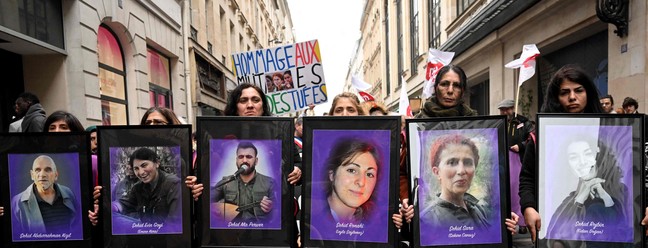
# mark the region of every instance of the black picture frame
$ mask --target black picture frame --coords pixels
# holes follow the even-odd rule
[[[409,179],[411,198],[415,203],[415,211],[413,223],[413,247],[453,247],[459,245],[463,247],[511,247],[511,238],[503,220],[510,217],[509,189],[508,147],[506,143],[506,116],[477,116],[469,117],[414,119],[406,119],[406,128],[408,149]],[[469,210],[468,215],[455,215],[453,209],[456,205],[447,200],[459,194]],[[460,172],[441,161],[454,161],[459,161],[469,169],[464,169],[457,184],[453,183]],[[460,156],[446,158],[445,152],[451,149]],[[461,148],[466,156],[461,158]],[[472,155],[476,150],[479,157]],[[467,216],[471,218],[461,220]]]
[[[304,247],[397,247],[398,233],[392,219],[392,214],[398,213],[398,197],[399,159],[401,120],[399,116],[387,116],[373,117],[365,116],[361,117],[303,117],[303,159],[304,169],[303,178],[305,183],[302,194],[301,240]],[[356,201],[346,206],[356,206],[353,218],[345,218],[335,209],[328,204],[329,198],[341,201]],[[358,162],[355,170],[360,177],[351,180],[343,179],[346,166],[352,166],[365,155],[371,162]],[[343,196],[341,192],[337,198],[327,193],[328,191],[355,192],[355,197]],[[375,178],[371,194],[366,193],[369,178]],[[334,174],[325,164],[339,164]],[[353,159],[343,166],[345,158]],[[349,183],[341,183],[336,186],[336,180]],[[373,162],[377,168],[373,171]],[[348,187],[341,190],[336,187]],[[369,155],[373,155],[373,161]]]
[[[253,247],[260,246],[283,247],[292,247],[296,245],[295,203],[293,195],[293,186],[287,182],[288,174],[293,171],[294,144],[293,139],[294,124],[292,118],[278,117],[197,117],[197,136],[198,147],[197,166],[198,177],[204,185],[204,191],[197,205],[197,212],[202,214],[197,223],[201,234],[200,247]],[[236,159],[237,147],[244,144],[249,149],[249,144],[253,145],[257,155],[255,159],[259,163],[254,166],[256,172],[254,194],[252,204],[246,204],[244,211],[240,208],[224,210],[225,206],[231,206],[238,202],[238,197],[227,203],[227,188],[229,184],[238,185],[240,177],[232,177],[237,170]],[[267,213],[260,213],[261,196],[270,198],[273,202],[272,210]],[[219,200],[216,186],[223,181],[224,198]],[[240,214],[229,215],[230,210],[240,210]],[[225,182],[224,178],[233,178],[233,181]],[[267,182],[274,182],[273,188],[268,186]],[[227,217],[221,218],[220,213],[227,213]],[[263,177],[266,183],[261,184]],[[215,202],[212,203],[212,192]]]
[[[568,246],[594,244],[607,247],[644,247],[645,239],[644,227],[639,224],[644,215],[645,165],[644,144],[645,124],[644,115],[634,114],[619,115],[589,114],[538,114],[538,133],[536,182],[538,209],[543,221],[543,227],[538,234],[538,244],[543,247],[550,246],[558,242]],[[593,182],[599,178],[605,181],[585,186],[587,182]],[[587,193],[588,188],[594,194]]]
[[[89,144],[89,135],[85,133],[6,133],[0,135],[0,198],[4,205],[5,216],[0,218],[2,231],[0,237],[2,247],[91,247],[93,235],[87,213],[92,208],[92,174]],[[14,214],[20,207],[13,207],[12,199],[20,200],[29,188],[25,189],[25,181],[30,181],[30,174],[36,160],[43,161],[49,160],[41,155],[49,157],[56,165],[56,182],[65,206],[71,209],[76,209],[71,219],[77,220],[71,224],[71,228],[77,229],[69,232],[73,235],[61,234],[59,227],[54,231],[46,229],[44,234],[39,231],[25,231],[24,235],[16,236],[13,232],[19,230],[18,224],[21,218]],[[21,198],[15,193],[20,191]],[[48,171],[45,167],[41,171]],[[24,169],[24,173],[18,170]]]
[[[99,143],[99,178],[103,187],[100,204],[102,217],[99,224],[103,229],[103,242],[105,247],[139,246],[166,247],[189,247],[191,243],[190,205],[191,193],[184,183],[192,164],[191,137],[191,125],[167,125],[165,126],[99,126],[97,136]],[[140,178],[134,174],[130,174],[130,156],[136,152],[143,155],[134,155],[133,164],[140,158],[158,158],[159,168],[152,171],[146,169],[157,165],[156,161],[143,162],[136,168],[146,172],[145,177]],[[150,189],[149,183],[144,183],[154,172],[157,179],[155,188]],[[119,208],[114,207],[118,203]]]

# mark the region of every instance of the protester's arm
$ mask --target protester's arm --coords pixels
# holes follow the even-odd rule
[[[402,147],[400,152],[399,175],[399,195],[401,202],[404,198],[405,199],[409,198],[409,180],[407,172],[407,144],[404,142],[402,142]],[[404,138],[401,134],[401,139],[405,139]]]
[[[302,159],[296,146],[297,145],[293,145],[293,164],[294,164],[292,172],[288,175],[288,182],[293,185],[301,185],[302,183]]]
[[[534,129],[533,125],[531,121],[526,121],[525,123],[524,121],[524,126],[519,130],[520,138],[518,143],[517,144],[519,148],[520,151],[525,151],[525,153],[527,148],[528,142],[532,142],[533,141],[529,141],[529,133],[533,131]],[[520,154],[520,156],[523,156],[524,154]]]
[[[531,234],[533,240],[535,241],[537,231],[541,228],[541,219],[539,214],[536,209],[537,204],[535,192],[536,188],[536,153],[535,144],[532,140],[528,145],[524,155],[522,167],[520,174],[520,183],[519,187],[520,205],[524,215],[526,224]]]

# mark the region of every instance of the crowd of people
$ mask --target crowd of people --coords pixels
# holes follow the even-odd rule
[[[442,186],[438,199],[429,206],[420,206],[427,220],[451,223],[460,220],[469,220],[486,227],[485,211],[476,198],[467,192],[480,159],[475,143],[460,136],[447,136],[429,152],[433,162],[429,165]],[[519,216],[514,213],[501,220],[512,235],[530,233],[532,240],[536,240],[537,232],[541,227],[541,217],[537,210],[536,151],[534,122],[523,116],[514,114],[515,101],[505,99],[497,106],[501,114],[507,116],[507,137],[510,151],[518,154],[522,165],[519,181],[520,209],[525,218],[525,223],[518,223]],[[553,76],[547,88],[540,113],[638,113],[638,101],[629,97],[625,98],[621,108],[615,109],[612,95],[600,96],[591,79],[578,66],[568,65],[559,69]],[[17,121],[10,125],[9,132],[90,132],[93,161],[94,209],[88,212],[87,219],[93,226],[99,223],[99,201],[104,191],[97,178],[97,154],[96,126],[85,128],[74,115],[64,111],[57,111],[47,116],[37,97],[29,92],[19,96],[15,103]],[[327,200],[331,207],[332,218],[352,220],[363,219],[358,215],[358,209],[367,208],[365,204],[370,196],[349,200],[336,187],[347,187],[333,179],[354,180],[344,168],[352,162],[364,173],[366,182],[372,183],[381,165],[377,155],[371,152],[369,144],[349,140],[337,145],[335,149],[347,152],[348,157],[341,156],[338,160],[331,159],[329,163],[331,179]],[[114,209],[139,218],[158,218],[142,210],[144,196],[128,195],[129,188],[146,187],[150,191],[168,191],[173,189],[170,185],[179,183],[180,179],[159,170],[156,153],[144,148],[133,153],[129,161],[130,175],[120,195],[125,196],[113,204]],[[479,114],[463,100],[467,90],[467,78],[461,67],[449,64],[440,69],[436,77],[435,95],[426,100],[416,118],[475,116]],[[272,116],[264,90],[257,86],[249,84],[241,84],[229,93],[224,116]],[[258,151],[253,144],[241,143],[237,149],[237,168],[243,171],[233,180],[227,183],[229,190],[243,188],[251,183],[271,185],[274,181],[255,171]],[[407,146],[404,132],[402,130],[399,171],[399,209],[391,214],[393,225],[397,228],[403,228],[413,220],[415,213],[410,197],[410,190],[407,173]],[[334,97],[328,116],[340,116],[389,115],[382,103],[372,102],[361,103],[355,93],[345,92]],[[228,189],[214,188],[210,199],[239,206],[259,202],[258,206],[250,209],[248,215],[261,216],[273,210],[273,202],[270,193],[263,195],[252,194],[248,197],[227,199]],[[303,120],[300,115],[295,121],[294,142],[295,165],[286,177],[287,182],[296,187],[296,192],[301,192],[302,177],[301,156],[303,128]],[[182,123],[173,112],[166,108],[152,107],[143,115],[140,125],[174,125]],[[267,75],[266,85],[268,92],[293,87],[290,72]],[[49,187],[36,180],[33,191],[63,203],[69,192],[62,186]],[[606,184],[588,183],[578,187],[583,192],[610,192],[613,197],[603,195],[601,199],[608,205],[615,200],[613,192],[618,192]],[[204,190],[203,182],[193,175],[184,178],[184,184],[190,189],[193,200],[198,201]],[[69,211],[60,211],[46,217],[45,223],[70,215]],[[170,195],[164,202],[177,205],[179,194]],[[466,216],[460,217],[447,213],[453,209],[465,210]],[[12,207],[11,215],[24,216],[24,208]],[[465,178],[460,186],[452,185],[455,176]],[[51,159],[39,158],[45,166],[53,167]],[[568,149],[578,149],[587,144],[578,143]],[[176,210],[168,207],[161,207],[167,214]],[[412,239],[411,235],[404,231],[403,239]],[[45,173],[45,170],[31,169],[32,173]],[[297,232],[295,243],[301,245],[301,241]],[[313,112],[313,106],[309,106],[305,113]],[[34,161],[34,168],[40,168],[41,164]],[[0,206],[0,216],[4,215],[4,208]],[[648,224],[648,220],[644,219],[641,224]],[[581,177],[586,179],[588,173],[584,173]],[[558,244],[554,245],[572,246],[572,244]]]

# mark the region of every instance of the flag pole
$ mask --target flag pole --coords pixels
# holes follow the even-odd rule
[[[520,90],[520,86],[518,81],[518,83],[516,92],[514,111],[514,117],[517,117],[518,113],[518,105]]]

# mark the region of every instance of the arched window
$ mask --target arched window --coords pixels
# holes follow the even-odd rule
[[[98,59],[100,90],[101,97],[102,125],[127,125],[127,114],[126,76],[122,50],[120,45],[113,32],[103,25],[99,27],[98,36]]]
[[[147,56],[149,71],[148,75],[149,81],[149,85],[150,107],[166,107],[172,109],[171,93],[170,88],[171,90],[170,60],[153,49],[148,47],[147,52]]]

